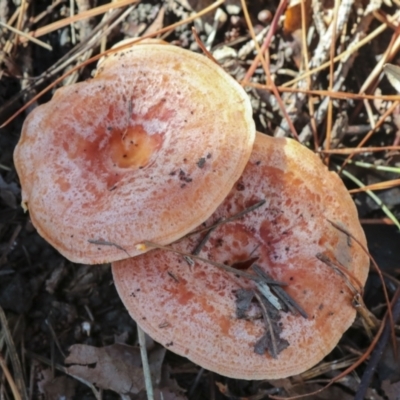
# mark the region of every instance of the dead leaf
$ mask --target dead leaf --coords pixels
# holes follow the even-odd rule
[[[388,380],[391,382],[395,382],[400,381],[400,355],[398,351],[395,357],[395,351],[393,347],[392,342],[389,342],[384,351],[381,359],[379,363],[377,372],[379,377],[382,382]],[[397,339],[396,344],[397,350],[400,345],[400,339]]]
[[[382,389],[389,400],[400,400],[400,382],[397,382],[392,384],[389,380],[386,380],[382,382]]]
[[[116,344],[100,348],[81,344],[77,344],[70,347],[70,354],[65,360],[65,364],[76,364],[67,368],[69,374],[82,378],[90,382],[103,389],[109,389],[121,394],[136,394],[144,389],[144,378],[141,366],[140,349],[122,344]]]
[[[171,377],[171,367],[167,364],[163,364],[161,371],[161,380],[159,384],[160,388],[160,392],[164,396],[164,400],[169,399],[167,400],[172,400],[176,398],[178,400],[183,400],[187,398],[184,394],[185,390],[179,386],[175,379]],[[175,398],[173,397],[175,394]],[[156,397],[157,400],[159,399]]]
[[[162,388],[160,389],[155,389],[154,393],[155,397],[155,400],[187,400],[187,397],[180,393],[176,393],[176,392],[169,388]]]
[[[50,369],[46,369],[41,371],[42,379],[38,381],[38,389],[40,393],[44,395],[44,400],[57,400],[61,399],[68,400],[72,399],[75,394],[76,381],[66,376],[62,376],[53,378],[52,373]]]

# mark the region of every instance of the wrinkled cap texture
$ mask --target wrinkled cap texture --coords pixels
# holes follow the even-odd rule
[[[240,176],[249,158],[255,135],[250,100],[239,84],[219,67],[203,56],[172,46],[149,43],[145,46],[135,46],[109,56],[98,70],[94,79],[58,89],[51,101],[38,107],[27,117],[14,156],[16,168],[21,181],[23,204],[28,207],[32,221],[40,234],[71,261],[86,263],[104,263],[137,255],[136,244],[146,239],[167,244],[177,239],[207,219],[230,191],[234,183]]]
[[[180,255],[158,249],[138,257],[113,263],[112,267],[114,279],[118,292],[130,314],[149,335],[172,351],[184,356],[203,367],[229,377],[244,379],[276,379],[298,374],[312,367],[333,349],[344,332],[354,320],[356,312],[352,305],[352,294],[341,275],[315,256],[320,253],[349,272],[348,278],[356,286],[363,286],[367,276],[369,264],[368,258],[356,243],[329,223],[328,218],[344,228],[365,245],[365,237],[359,223],[355,206],[345,187],[336,173],[328,171],[316,155],[293,140],[258,135],[250,160],[241,178],[237,181],[229,195],[203,227],[234,215],[265,199],[265,204],[248,213],[243,217],[221,225],[214,229],[200,251],[199,256],[253,273],[249,265],[254,262],[274,279],[288,284],[284,289],[307,313],[308,318],[279,310],[280,339],[289,345],[274,358],[267,352],[258,355],[255,351],[256,344],[266,331],[258,303],[252,302],[250,312],[254,318],[240,319],[236,315],[237,296],[240,289],[255,289],[254,283],[221,270],[210,264],[193,259],[195,265]],[[173,244],[172,248],[191,254],[204,236],[204,232],[195,234]]]

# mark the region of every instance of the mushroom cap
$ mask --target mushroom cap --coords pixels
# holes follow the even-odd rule
[[[316,155],[295,141],[283,138],[274,138],[258,134],[252,154],[243,174],[225,200],[211,217],[202,226],[211,226],[217,221],[234,215],[265,199],[265,204],[241,218],[218,226],[210,235],[199,254],[204,258],[243,269],[256,260],[257,265],[274,279],[289,284],[283,289],[307,312],[308,318],[280,311],[280,337],[290,344],[274,358],[267,353],[259,354],[255,353],[255,345],[265,332],[263,319],[238,319],[236,315],[237,292],[241,288],[255,288],[254,283],[221,270],[210,264],[196,260],[190,267],[183,257],[168,251],[156,249],[142,256],[113,263],[112,268],[116,288],[130,314],[151,337],[173,351],[208,369],[229,377],[244,379],[277,379],[301,373],[317,363],[334,348],[344,332],[353,322],[356,312],[352,305],[352,294],[341,275],[316,258],[317,253],[323,253],[333,261],[341,263],[351,274],[350,280],[364,285],[369,270],[369,260],[358,244],[328,223],[329,219],[339,224],[365,245],[365,236],[359,223],[354,203],[337,174],[328,170]],[[175,243],[171,247],[190,254],[204,236],[204,232],[195,234]],[[252,304],[253,315],[259,314],[259,305]]]
[[[40,234],[71,261],[96,264],[113,261],[137,255],[136,244],[146,239],[166,244],[181,237],[208,218],[229,192],[241,174],[249,158],[255,135],[255,129],[250,102],[246,93],[238,83],[218,66],[205,57],[173,46],[158,44],[146,44],[115,53],[105,60],[94,79],[58,89],[51,101],[36,108],[26,119],[13,157],[21,183],[23,204],[29,208],[32,221]]]

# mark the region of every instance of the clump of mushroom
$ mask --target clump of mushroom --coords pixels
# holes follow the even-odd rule
[[[155,43],[150,43],[114,53],[102,62],[94,79],[58,89],[50,102],[36,108],[26,119],[14,156],[15,164],[21,182],[23,203],[29,210],[32,221],[40,234],[71,261],[93,264],[114,261],[138,254],[136,244],[144,240],[150,240],[165,244],[173,242],[207,219],[224,199],[240,176],[249,158],[255,135],[255,130],[249,98],[239,84],[218,66],[205,57],[176,47]]]
[[[101,60],[93,80],[58,89],[52,101],[39,107],[28,116],[15,152],[15,164],[21,181],[23,201],[38,232],[71,261],[89,263],[111,262],[116,287],[130,314],[147,333],[170,349],[209,369],[227,376],[244,379],[280,378],[300,373],[320,361],[336,344],[356,316],[351,301],[355,291],[362,290],[368,271],[368,259],[357,244],[329,221],[338,224],[365,245],[365,238],[359,223],[355,206],[338,176],[328,170],[313,153],[292,140],[272,138],[258,134],[254,148],[255,130],[249,99],[239,84],[212,62],[204,57],[175,47],[152,42],[120,51]]]
[[[175,352],[187,357],[203,367],[229,377],[245,379],[275,379],[301,373],[314,365],[332,350],[354,319],[356,312],[352,304],[353,293],[349,286],[361,291],[367,276],[369,265],[368,256],[347,235],[333,226],[329,221],[338,224],[365,245],[365,237],[358,220],[356,209],[340,178],[333,172],[329,172],[316,155],[298,143],[289,139],[272,138],[258,134],[250,160],[242,176],[236,183],[228,196],[198,233],[189,236],[171,246],[175,252],[158,249],[137,257],[113,263],[112,268],[116,287],[120,296],[131,315],[150,336]],[[236,269],[238,274],[249,273],[255,278],[250,280],[217,268],[216,263],[228,265]],[[220,224],[208,233],[204,229],[246,210],[250,211],[229,222]],[[266,280],[273,280],[272,284],[265,284]],[[211,261],[200,261],[198,257]]]

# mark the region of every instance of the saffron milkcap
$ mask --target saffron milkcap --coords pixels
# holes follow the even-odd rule
[[[274,324],[278,352],[273,356],[260,345],[266,333],[266,321],[262,317],[261,304],[253,299],[242,317],[238,316],[239,294],[257,289],[255,282],[234,275],[190,256],[204,237],[205,232],[191,235],[171,245],[173,249],[189,254],[189,258],[159,248],[141,256],[113,263],[112,268],[115,285],[122,300],[133,319],[154,339],[172,351],[188,358],[200,366],[228,377],[244,379],[276,379],[299,374],[315,365],[333,349],[355,318],[356,312],[352,304],[353,292],[350,287],[362,290],[369,270],[369,260],[358,244],[347,235],[333,226],[328,220],[333,221],[365,245],[366,241],[352,199],[337,174],[329,171],[312,152],[293,140],[281,138],[273,138],[258,134],[250,160],[241,176],[225,200],[207,221],[198,228],[205,228],[248,209],[257,204],[263,204],[241,217],[220,225],[212,231],[197,256],[255,275],[251,264],[255,264],[273,279],[288,284],[281,287],[301,309],[304,315],[280,310]],[[338,270],[321,261],[321,255],[334,264],[339,266]]]
[[[115,53],[107,58],[97,71],[94,79],[58,89],[51,101],[38,107],[27,117],[14,155],[15,165],[21,182],[23,205],[29,209],[32,221],[39,233],[70,261],[93,264],[113,261],[137,255],[136,244],[146,240],[167,244],[181,237],[208,218],[227,195],[242,172],[249,158],[255,135],[255,130],[249,98],[241,86],[218,66],[204,56],[172,46],[155,43],[130,48]]]

